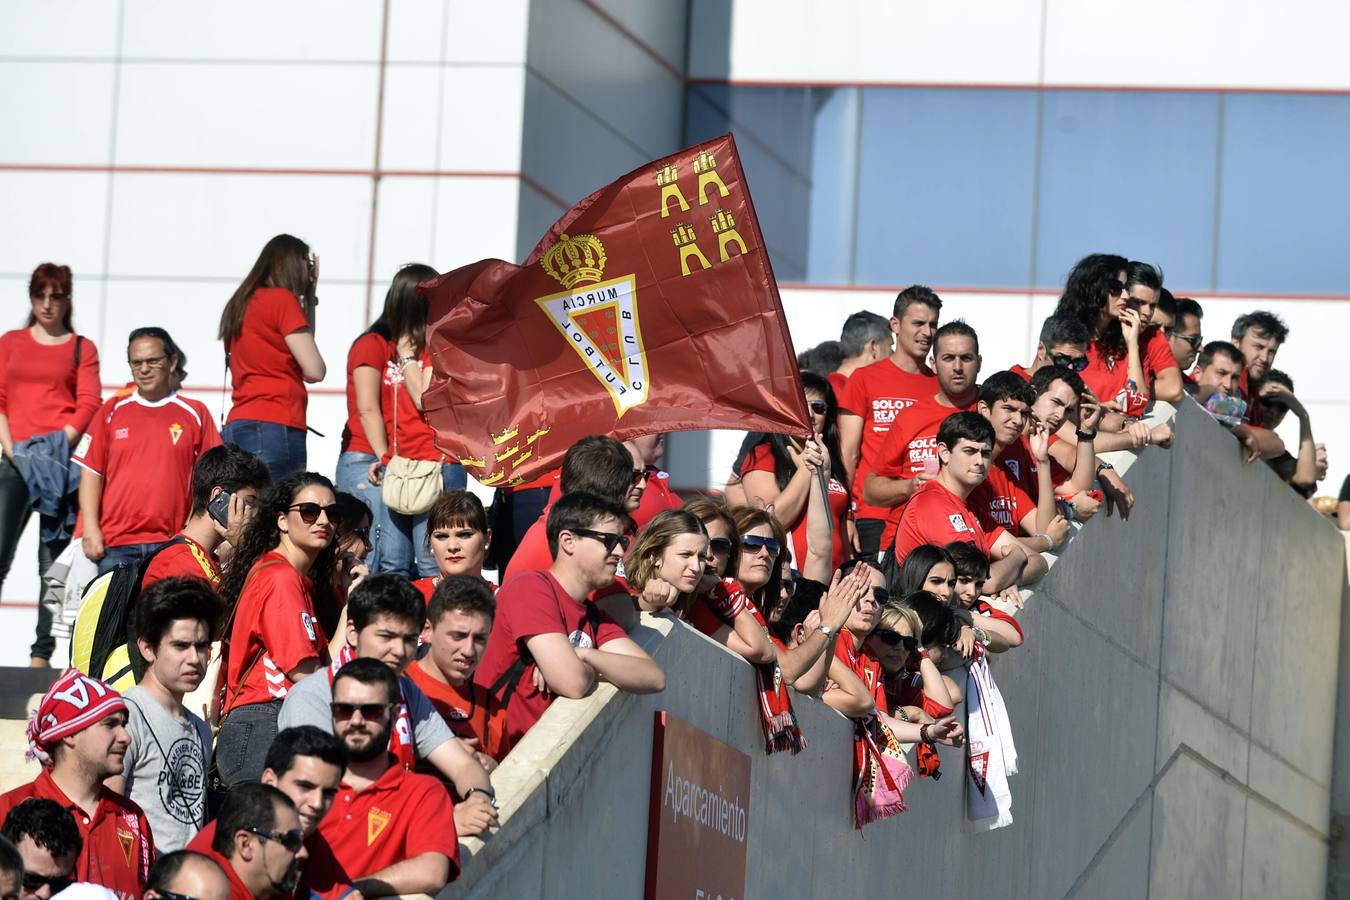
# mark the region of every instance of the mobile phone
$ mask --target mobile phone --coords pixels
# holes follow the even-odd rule
[[[1134,311],[1138,312],[1141,308],[1142,303],[1139,299],[1127,297],[1124,302],[1125,307]]]
[[[213,498],[209,501],[207,509],[210,516],[223,527],[228,527],[228,515],[232,494],[227,491],[222,490]]]

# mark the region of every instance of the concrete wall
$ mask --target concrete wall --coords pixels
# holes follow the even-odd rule
[[[558,701],[493,777],[505,805],[502,829],[485,844],[471,841],[463,877],[441,897],[636,897],[643,887],[653,712],[663,708],[753,757],[747,897],[872,896],[901,886],[912,895],[1013,897],[1318,897],[1326,884],[1333,738],[1345,549],[1342,538],[1263,467],[1242,464],[1235,442],[1189,402],[1178,412],[1175,448],[1119,460],[1138,502],[1128,523],[1100,517],[1081,530],[1025,607],[1028,646],[997,659],[996,673],[1009,707],[1023,769],[1012,780],[1015,823],[997,833],[964,835],[960,758],[944,752],[944,780],[916,782],[907,793],[911,811],[856,833],[851,826],[849,724],[818,702],[797,696],[796,708],[811,747],[799,756],[764,756],[752,699],[752,673],[743,662],[681,624],[647,618],[640,636],[668,672],[665,694],[634,698],[604,689],[586,701]]]

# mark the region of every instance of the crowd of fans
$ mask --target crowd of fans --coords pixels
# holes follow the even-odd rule
[[[302,241],[282,234],[268,243],[220,317],[234,400],[220,432],[202,403],[179,394],[187,359],[163,328],[139,327],[127,339],[131,384],[102,400],[97,347],[72,331],[72,273],[49,263],[32,273],[29,324],[0,338],[0,579],[34,507],[41,517],[38,570],[59,596],[85,594],[75,610],[76,659],[43,697],[28,731],[42,774],[0,798],[0,880],[25,897],[51,897],[79,881],[123,897],[378,896],[436,891],[459,872],[459,838],[485,834],[498,823],[491,773],[558,697],[584,698],[601,682],[632,693],[662,692],[668,674],[629,636],[642,613],[681,619],[752,665],[766,752],[797,752],[807,744],[792,707],[794,694],[814,696],[853,721],[856,824],[901,812],[911,775],[939,776],[944,748],[997,738],[957,719],[962,702],[999,709],[986,659],[1025,642],[1014,612],[1077,527],[1097,514],[1129,516],[1135,498],[1101,453],[1171,444],[1171,427],[1140,420],[1155,399],[1178,403],[1187,392],[1295,490],[1310,496],[1327,465],[1290,378],[1272,366],[1289,332],[1278,316],[1260,310],[1237,318],[1227,340],[1204,340],[1200,304],[1171,297],[1156,266],[1097,253],[1077,263],[1027,365],[985,373],[978,334],[922,285],[900,291],[889,319],[864,311],[848,316],[840,337],[802,354],[802,381],[814,436],[748,434],[721,495],[677,496],[659,466],[663,438],[586,437],[569,448],[559,470],[498,494],[489,510],[466,488],[465,469],[438,449],[420,407],[429,372],[425,302],[413,289],[436,271],[412,264],[394,276],[381,316],[353,342],[347,361],[347,413],[335,480],[306,469],[306,387],[327,372],[314,340],[319,261]],[[30,661],[50,665],[61,602],[42,604]],[[1272,429],[1291,413],[1299,420],[1299,446],[1287,448]],[[205,691],[210,708],[188,709],[188,695]]]

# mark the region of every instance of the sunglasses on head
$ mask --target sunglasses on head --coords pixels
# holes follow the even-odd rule
[[[599,531],[588,529],[571,529],[574,534],[583,537],[591,538],[601,542],[604,546],[606,553],[612,553],[617,545],[627,551],[631,538],[626,534]]]
[[[389,714],[389,704],[375,703],[351,703],[334,701],[329,704],[333,717],[342,721],[349,720],[358,710],[361,714],[363,719],[370,720],[381,720],[387,718]]]
[[[75,880],[71,876],[44,876],[34,873],[27,872],[23,875],[22,882],[23,890],[28,893],[35,893],[44,886],[48,886],[50,890],[50,896],[54,896],[67,888]]]
[[[753,556],[760,548],[766,549],[770,555],[775,556],[779,553],[780,547],[778,541],[774,538],[755,535],[746,535],[741,537],[741,543],[743,547],[748,549]]]
[[[1051,358],[1054,364],[1071,370],[1075,372],[1081,372],[1088,366],[1089,362],[1086,356],[1080,357],[1071,356],[1064,354],[1052,354]]]
[[[887,646],[893,647],[897,645],[902,645],[906,651],[913,652],[918,649],[918,641],[913,635],[903,635],[893,630],[877,628],[873,633],[876,638]]]
[[[733,547],[733,542],[727,538],[714,538],[709,541],[710,550],[716,553],[725,555],[730,553]]]
[[[314,502],[302,502],[288,507],[288,511],[294,511],[298,513],[305,524],[315,524],[321,512],[326,515],[330,524],[338,522],[339,508],[336,504],[324,506]]]
[[[828,411],[828,405],[826,401],[822,400],[808,400],[808,407],[813,414],[824,416]]]
[[[280,843],[290,854],[298,853],[303,845],[304,835],[302,830],[294,829],[283,832],[276,832],[254,828],[243,829],[260,837]]]

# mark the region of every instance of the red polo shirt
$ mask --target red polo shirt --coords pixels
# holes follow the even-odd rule
[[[253,900],[252,895],[238,878],[228,860],[216,853],[212,848],[217,829],[217,822],[213,819],[188,843],[186,849],[209,856],[220,865],[230,882],[230,900]],[[299,884],[291,896],[297,900],[308,900],[310,893],[306,883],[306,879],[312,867],[327,872],[332,870],[335,866],[331,849],[321,835],[316,831],[307,836],[304,841],[308,856]]]
[[[896,537],[895,552],[897,563],[901,563],[915,547],[925,543],[941,546],[954,541],[973,542],[987,557],[992,546],[1005,531],[1000,527],[987,533],[967,503],[947,489],[939,480],[933,480],[922,485],[906,506]]]
[[[319,823],[318,832],[333,850],[330,859],[306,866],[305,881],[308,887],[325,898],[340,897],[353,882],[395,864],[427,852],[443,853],[450,861],[449,881],[453,881],[460,871],[458,840],[453,818],[454,805],[444,786],[436,778],[409,772],[391,760],[389,768],[378,780],[360,792],[343,782],[329,814]]]
[[[0,822],[6,817],[11,809],[26,800],[34,797],[52,800],[71,813],[83,840],[83,847],[76,863],[75,880],[82,882],[92,882],[108,888],[126,900],[133,900],[142,896],[155,850],[149,822],[137,804],[105,787],[100,788],[97,809],[92,817],[66,796],[51,777],[51,769],[44,769],[34,781],[14,789],[0,796]]]
[[[853,477],[852,488],[856,517],[860,519],[886,519],[888,508],[867,505],[862,502],[862,491],[866,474],[874,470],[878,462],[881,445],[897,416],[903,410],[933,396],[939,387],[933,374],[909,373],[899,368],[889,357],[857,370],[850,376],[838,403],[840,410],[860,416],[863,421],[859,460]]]

